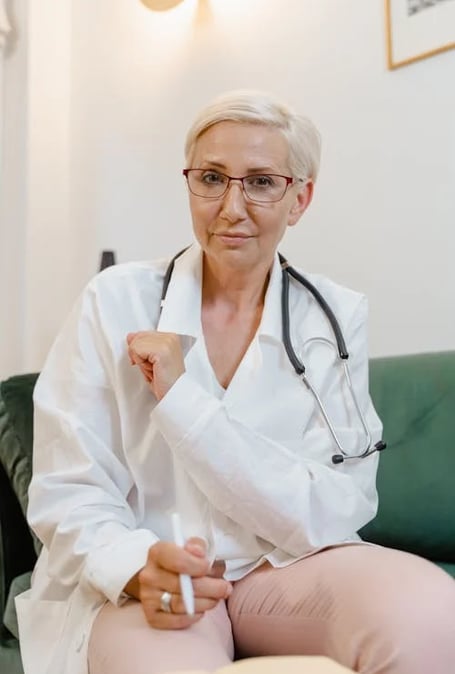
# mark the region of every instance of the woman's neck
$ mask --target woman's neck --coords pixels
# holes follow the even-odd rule
[[[270,265],[245,271],[234,268],[221,267],[214,264],[204,255],[203,260],[203,272],[202,301],[204,306],[224,305],[226,309],[236,312],[251,311],[263,306],[270,273]]]

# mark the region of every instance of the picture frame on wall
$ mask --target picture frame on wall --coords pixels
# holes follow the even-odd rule
[[[385,0],[386,27],[387,41],[387,60],[389,69],[394,69],[455,48],[455,0]]]

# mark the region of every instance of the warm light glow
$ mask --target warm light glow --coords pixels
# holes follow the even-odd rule
[[[184,0],[141,0],[144,5],[148,8],[152,10],[159,11],[165,11],[171,9],[181,3]]]
[[[179,55],[185,48],[192,35],[192,26],[195,19],[199,0],[180,0],[179,4],[168,11],[146,11],[144,2],[154,3],[161,0],[142,0],[136,3],[134,10],[130,12],[129,17],[131,21],[131,30],[137,33],[139,39],[131,41],[129,45],[130,54],[135,62],[142,63],[145,67],[156,66],[159,60],[159,69],[163,71],[162,76],[166,77],[166,70],[170,65],[169,61],[173,61],[176,57],[181,69],[182,61]]]

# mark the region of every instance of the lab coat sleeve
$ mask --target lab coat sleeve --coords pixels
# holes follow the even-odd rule
[[[185,373],[152,411],[153,419],[195,483],[215,508],[288,555],[299,557],[317,548],[337,543],[350,538],[375,515],[377,507],[376,477],[378,453],[364,459],[348,461],[338,466],[332,465],[333,441],[325,425],[314,421],[308,425],[298,453],[250,428],[231,416],[222,402],[207,393]],[[354,389],[372,435],[373,442],[380,440],[382,427],[368,395],[368,365],[366,331],[367,302],[362,299],[344,332],[351,356],[350,371]],[[325,396],[326,404],[338,434],[345,446],[361,451],[365,439],[348,398],[344,402],[340,398],[339,381],[332,371],[333,384]]]
[[[114,603],[119,603],[124,585],[145,563],[148,549],[158,539],[151,531],[138,528],[134,514],[127,501],[127,496],[133,485],[123,454],[120,423],[111,376],[113,371],[111,351],[101,328],[95,294],[90,285],[73,311],[51,350],[34,392],[34,442],[33,475],[29,492],[28,520],[47,550],[47,574],[66,587],[87,582]]]

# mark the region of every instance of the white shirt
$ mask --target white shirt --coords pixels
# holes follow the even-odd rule
[[[106,598],[120,604],[125,583],[144,565],[149,547],[159,539],[172,540],[171,510],[180,510],[186,535],[203,535],[209,542],[211,556],[226,560],[226,579],[237,580],[266,559],[274,566],[283,566],[327,546],[360,540],[355,532],[375,516],[377,506],[376,479],[377,455],[333,466],[331,459],[336,447],[311,394],[296,375],[283,347],[281,320],[281,268],[276,256],[267,291],[261,324],[226,391],[219,386],[207,355],[201,324],[201,250],[194,244],[176,263],[161,316],[159,306],[166,261],[120,265],[108,268],[89,283],[53,346],[35,390],[34,472],[29,495],[29,522],[45,545],[34,573],[32,589],[17,600],[22,652],[26,674],[86,674],[86,648],[90,625]],[[292,282],[290,296],[291,334],[294,347],[305,363],[307,374],[321,397],[343,446],[353,455],[362,452],[367,442],[337,361],[336,342],[327,319],[310,294]],[[380,439],[382,427],[369,398],[366,334],[367,307],[365,297],[321,277],[309,275],[336,314],[347,344],[352,382],[374,442]],[[138,369],[130,365],[126,349],[126,333],[152,329],[180,334],[186,371],[158,404]],[[319,336],[330,340],[332,346],[313,340]]]

